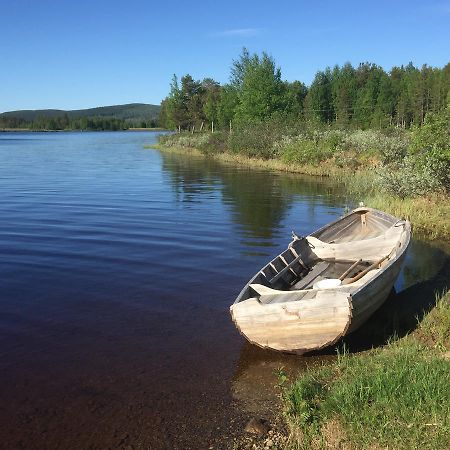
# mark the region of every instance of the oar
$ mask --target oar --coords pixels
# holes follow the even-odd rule
[[[361,278],[371,270],[372,270],[378,267],[382,262],[388,258],[392,252],[382,258],[378,261],[374,263],[358,274],[354,277],[343,280],[342,284],[344,285],[353,283]]]
[[[339,278],[339,280],[343,281],[346,276],[354,269],[355,269],[358,264],[362,262],[362,259],[359,259],[359,260],[353,263]]]

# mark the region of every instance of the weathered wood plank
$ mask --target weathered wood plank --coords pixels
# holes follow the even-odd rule
[[[318,293],[314,301],[298,301],[281,304],[273,304],[263,305],[256,299],[251,299],[232,305],[231,314],[239,330],[251,341],[259,345],[266,346],[280,350],[308,349],[322,346],[339,338],[347,327],[351,317],[351,305],[348,294],[336,295],[323,291]]]
[[[300,256],[296,258],[283,269],[277,274],[272,278],[269,280],[270,284],[273,284],[289,271],[292,267],[293,266],[299,261],[300,257]]]

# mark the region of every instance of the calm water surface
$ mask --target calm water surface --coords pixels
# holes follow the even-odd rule
[[[233,326],[229,316],[229,306],[245,282],[264,263],[288,244],[291,229],[304,235],[338,217],[355,203],[329,182],[220,165],[212,161],[143,149],[144,144],[155,142],[157,133],[0,133],[0,446],[7,448],[210,448],[227,448],[251,414],[264,411],[267,393],[274,384],[274,369],[283,366],[293,371],[301,371],[305,364],[333,357],[334,348],[317,355],[301,357],[289,356],[261,350],[246,343]],[[435,289],[442,288],[448,279],[449,244],[415,240],[410,248],[407,261],[391,298],[366,328],[347,339],[350,349],[358,350],[381,344],[392,331],[402,334],[415,325],[415,316],[432,303]]]

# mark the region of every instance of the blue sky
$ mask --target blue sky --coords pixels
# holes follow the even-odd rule
[[[268,51],[281,68],[283,78],[289,80],[299,79],[309,85],[317,70],[349,61],[354,64],[366,61],[377,63],[388,70],[394,65],[406,64],[410,61],[417,65],[427,64],[442,67],[450,61],[450,0],[431,1],[348,1],[342,0],[290,1],[276,0],[210,2],[154,1],[98,1],[2,0],[0,13],[0,111],[49,108],[74,109],[133,102],[158,103],[167,95],[172,74],[182,75],[189,73],[196,79],[211,77],[223,83],[227,81],[232,60],[239,55],[243,46],[254,52]]]

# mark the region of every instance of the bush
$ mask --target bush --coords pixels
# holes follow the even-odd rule
[[[413,127],[410,151],[413,154],[432,151],[441,153],[441,159],[445,159],[450,160],[450,104],[446,109],[439,113],[427,113],[425,120],[425,124],[421,127]]]
[[[385,190],[401,197],[425,195],[439,191],[450,192],[450,110],[448,106],[447,109],[438,114],[428,113],[424,126],[412,128],[411,141],[408,154],[399,164],[393,166],[379,174],[379,186]]]
[[[339,151],[342,140],[340,136],[334,132],[319,132],[321,131],[311,132],[308,131],[301,135],[293,137],[288,137],[284,136],[280,141],[274,143],[273,149],[273,153],[280,157],[286,163],[308,164],[317,165],[321,162],[331,158],[335,153]]]
[[[184,132],[182,133],[162,135],[159,138],[159,143],[165,147],[171,147],[194,148],[199,150],[207,154],[221,152],[226,150],[227,134],[223,132],[209,133],[211,132],[195,133]]]
[[[344,139],[344,147],[349,150],[353,150],[359,153],[370,153],[379,156],[383,164],[397,163],[402,161],[407,153],[409,138],[405,132],[396,131],[392,131],[388,134],[375,130],[358,130],[352,133],[347,133]]]
[[[279,138],[280,132],[278,129],[271,127],[270,123],[255,123],[234,130],[229,134],[228,141],[228,148],[235,153],[241,153],[251,157],[260,157],[266,159],[274,157],[273,148],[274,142]]]
[[[209,139],[209,133],[197,133],[193,134],[188,132],[182,132],[184,133],[170,134],[160,136],[159,140],[160,144],[166,147],[176,147],[195,148],[199,148],[207,143]]]
[[[334,160],[335,163],[338,167],[346,169],[355,170],[359,168],[361,164],[359,160],[352,154],[347,152],[341,152],[343,153],[336,154]]]
[[[203,153],[209,155],[226,152],[227,148],[228,133],[219,131],[214,133],[208,133],[208,139],[201,143],[198,147]]]
[[[316,144],[313,140],[309,140],[303,137],[298,137],[294,138],[286,138],[281,142],[276,144],[277,151],[280,155],[282,160],[286,163],[307,164],[316,164],[320,162],[321,156]]]
[[[377,172],[377,184],[380,189],[403,198],[425,195],[437,192],[449,190],[450,162],[442,159],[439,153],[430,152],[420,155],[409,155],[404,160],[396,169],[392,168],[391,169],[383,168]]]

